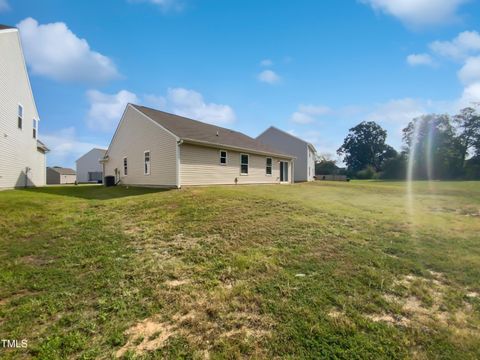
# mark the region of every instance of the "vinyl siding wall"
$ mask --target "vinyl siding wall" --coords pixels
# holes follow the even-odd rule
[[[270,128],[256,139],[272,147],[272,148],[277,149],[284,153],[290,154],[296,157],[295,161],[294,178],[296,182],[308,181],[313,180],[313,172],[309,178],[308,173],[308,165],[309,161],[308,156],[309,147],[305,141],[298,139],[275,128]]]
[[[307,144],[307,152],[308,156],[307,165],[307,169],[308,181],[314,181],[315,171],[315,153]]]
[[[195,185],[235,184],[235,178],[238,178],[238,184],[252,184],[263,183],[267,184],[280,182],[279,159],[274,157],[272,159],[272,175],[266,175],[266,156],[250,154],[247,152],[242,152],[249,155],[249,175],[240,175],[240,156],[241,152],[227,150],[227,165],[220,165],[220,149],[200,146],[189,144],[182,144],[180,147],[180,180],[182,186]],[[291,181],[291,161],[289,161],[289,181]]]
[[[174,136],[161,128],[139,112],[130,106],[128,107],[107,152],[109,160],[105,164],[105,175],[115,176],[115,169],[118,169],[121,183],[127,185],[135,185],[176,187],[177,167],[177,161],[176,154],[177,142]],[[144,175],[144,152],[150,150],[150,175]],[[123,174],[123,158],[127,156],[128,170],[126,177]]]
[[[77,179],[79,183],[84,183],[89,181],[89,172],[102,172],[103,170],[102,164],[98,161],[103,158],[105,154],[105,150],[99,149],[93,149],[76,161],[76,167]]]
[[[54,170],[50,168],[47,168],[47,184],[51,185],[58,184],[71,184],[75,183],[76,179],[76,175],[63,175]]]
[[[60,174],[57,172],[49,168],[47,168],[46,172],[47,180],[47,184],[60,184]]]
[[[5,30],[0,32],[0,188],[7,188],[29,186],[44,186],[46,182],[45,169],[45,154],[37,150],[37,141],[33,136],[33,119],[39,119],[31,92],[22,52],[20,45],[19,35],[17,31]],[[17,125],[18,103],[23,105],[23,126],[20,130]],[[30,168],[27,180],[26,173],[26,167]]]

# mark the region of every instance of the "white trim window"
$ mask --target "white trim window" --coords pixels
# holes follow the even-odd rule
[[[271,176],[272,174],[273,162],[272,158],[268,157],[266,159],[266,174],[267,176]]]
[[[17,125],[19,129],[22,129],[23,127],[23,117],[24,109],[22,105],[20,104],[18,104],[17,117]]]
[[[128,161],[127,157],[124,157],[123,160],[123,175],[126,176],[128,175]]]
[[[151,166],[151,162],[150,151],[148,150],[144,152],[144,175],[150,175]]]
[[[249,155],[247,154],[240,154],[240,174],[243,175],[248,175],[249,171]]]
[[[219,152],[220,164],[221,166],[225,166],[227,165],[227,161],[228,155],[227,151],[223,150],[220,150]]]
[[[33,134],[33,138],[36,139],[37,137],[38,121],[39,120],[33,119],[32,126],[33,132],[32,130]]]

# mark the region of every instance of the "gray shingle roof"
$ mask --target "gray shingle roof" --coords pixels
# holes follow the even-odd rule
[[[49,168],[57,172],[61,175],[76,175],[76,171],[70,168],[54,167]]]
[[[264,144],[259,141],[244,134],[236,131],[190,119],[180,116],[138,105],[130,104],[136,109],[178,137],[186,142],[193,142],[204,143],[220,147],[228,147],[243,150],[283,156],[287,158],[292,158],[294,157],[281,151]]]
[[[0,30],[13,29],[14,29],[16,28],[11,26],[0,24]]]

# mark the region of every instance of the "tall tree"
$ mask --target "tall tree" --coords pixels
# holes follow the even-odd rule
[[[387,133],[381,126],[374,122],[363,122],[350,129],[348,134],[344,141],[343,145],[337,150],[337,154],[344,157],[344,162],[347,164],[349,171],[356,172],[365,169],[370,166],[379,172],[383,163],[387,157],[395,156],[396,152],[393,148],[385,144]]]
[[[458,138],[460,143],[462,155],[462,166],[465,166],[465,161],[468,156],[470,152],[474,152],[480,155],[480,116],[475,109],[471,107],[468,107],[461,110],[459,114],[454,117],[454,121],[456,125],[458,133]]]
[[[413,161],[414,176],[417,178],[429,178],[436,179],[457,178],[462,175],[462,149],[460,141],[455,135],[450,116],[446,115],[437,115],[433,114],[423,116],[415,119],[409,123],[407,127],[403,130],[403,139],[406,145],[406,151],[410,156],[415,155],[408,161]]]

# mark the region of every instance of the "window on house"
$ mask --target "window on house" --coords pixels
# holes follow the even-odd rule
[[[227,163],[227,151],[225,151],[221,150],[220,153],[220,165],[226,165]]]
[[[150,175],[150,151],[145,151],[144,154],[144,174],[146,175]]]
[[[249,156],[246,154],[241,154],[241,175],[248,175],[249,169]]]
[[[266,175],[272,175],[272,158],[266,158]]]
[[[18,128],[21,129],[22,129],[23,125],[23,106],[19,104],[18,107]]]
[[[33,133],[33,138],[36,138],[37,136],[37,128],[38,124],[37,120],[33,119],[33,127],[32,125]]]
[[[128,166],[127,157],[124,157],[123,162],[123,175],[126,176],[127,176],[128,172]]]

